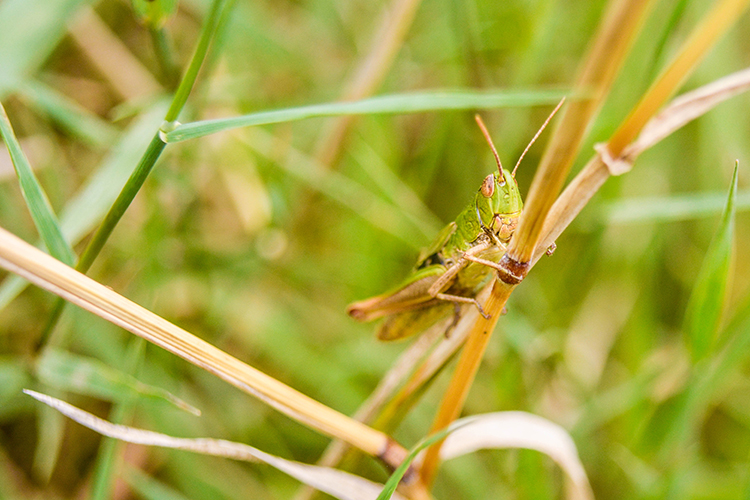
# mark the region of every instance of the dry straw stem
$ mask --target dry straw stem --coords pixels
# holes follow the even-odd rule
[[[460,414],[492,333],[504,307],[515,286],[507,284],[499,280],[494,280],[492,291],[484,307],[490,317],[486,319],[480,315],[470,332],[455,371],[441,403],[438,413],[431,427],[430,434],[440,431],[448,426],[457,419]],[[421,469],[421,481],[428,489],[434,479],[440,459],[440,451],[442,440],[427,449]]]
[[[89,278],[27,243],[0,227],[0,266],[125,329],[212,373],[294,419],[327,435],[344,440],[368,454],[379,457],[387,464],[396,468],[406,455],[406,451],[386,435],[348,417],[306,396],[233,357],[120,295],[107,287]]]
[[[127,100],[141,99],[144,95],[153,95],[161,90],[161,86],[152,75],[109,28],[92,8],[84,5],[68,32],[80,49],[112,87],[118,95]]]
[[[619,157],[626,146],[632,142],[655,113],[674,93],[718,39],[732,26],[748,6],[748,0],[725,0],[714,7],[701,24],[684,44],[679,54],[661,75],[656,82],[647,92],[617,131],[612,136],[607,145],[610,154],[614,158]]]
[[[352,101],[359,100],[372,95],[384,80],[393,62],[414,19],[417,10],[420,4],[420,0],[394,0],[390,6],[384,11],[379,26],[372,39],[372,47],[370,52],[356,71],[344,92],[341,101]],[[321,164],[328,166],[336,161],[346,136],[355,118],[354,116],[341,116],[326,128],[317,150],[315,157]]]
[[[582,142],[586,131],[604,100],[652,2],[645,0],[617,0],[610,5],[574,87],[577,91],[591,97],[573,101],[565,107],[539,165],[538,170],[530,187],[526,205],[520,218],[519,225],[509,246],[508,253],[510,259],[523,265],[529,262],[540,235],[543,221],[561,189]]]
[[[612,175],[619,175],[629,170],[638,155],[690,121],[700,116],[722,102],[750,89],[750,67],[722,78],[678,97],[646,124],[637,139],[623,150],[622,155],[617,159],[603,158],[601,154],[595,155],[565,189],[551,209],[542,232],[542,236],[533,256],[532,265],[542,257],[547,249],[562,233],[606,180]],[[599,148],[603,152],[607,152],[606,148]]]

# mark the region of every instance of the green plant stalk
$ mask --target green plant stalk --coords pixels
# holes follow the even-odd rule
[[[121,218],[139,191],[166,145],[160,138],[158,132],[152,140],[136,168],[130,177],[82,254],[74,269],[84,273],[88,271]]]
[[[90,500],[105,500],[112,497],[112,487],[116,471],[116,459],[125,445],[114,438],[104,438],[97,459],[92,484],[92,490],[90,496]],[[140,363],[144,356],[146,343],[142,338],[136,337],[131,339],[124,368],[124,372],[135,376]],[[114,405],[111,414],[110,421],[117,424],[122,424],[132,420],[138,397],[135,393],[125,400]]]
[[[75,268],[84,274],[94,262],[114,229],[145,181],[166,145],[161,138],[161,128],[156,134],[133,172],[84,251]],[[172,103],[165,116],[165,121],[168,125],[177,118],[184,106],[197,78],[201,66],[206,57],[211,39],[217,30],[219,22],[222,18],[220,14],[227,0],[215,0],[212,4],[190,64],[173,98]],[[58,299],[37,345],[37,350],[46,344],[64,309],[64,299]]]
[[[159,63],[166,82],[169,89],[173,89],[177,87],[179,80],[179,69],[174,60],[172,46],[163,27],[150,27],[149,32],[157,59]]]
[[[218,29],[219,23],[222,18],[221,13],[228,0],[215,0],[212,4],[204,25],[194,54],[186,72],[176,92],[172,103],[165,117],[165,121],[170,122],[176,120],[184,106],[197,78],[200,69],[206,57],[211,40]]]
[[[167,143],[161,139],[161,129],[152,140],[136,168],[107,214],[104,220],[87,246],[76,267],[77,270],[85,273],[91,266],[119,221],[142,186]],[[217,28],[221,10],[227,0],[215,0],[212,4],[197,45],[196,50],[185,74],[176,92],[171,105],[164,118],[167,123],[174,122],[184,106],[197,78],[201,66],[206,57],[210,41]]]

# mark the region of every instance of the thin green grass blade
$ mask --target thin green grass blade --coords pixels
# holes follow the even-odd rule
[[[383,489],[376,500],[389,500],[395,492],[400,482],[404,477],[412,463],[421,451],[445,438],[452,432],[459,428],[471,423],[473,419],[469,417],[456,422],[450,426],[423,439],[412,448],[406,458],[392,474],[385,484]]]
[[[73,265],[75,258],[74,252],[65,240],[58,220],[44,191],[33,172],[29,163],[18,142],[4,108],[0,102],[0,132],[8,148],[10,156],[18,177],[22,193],[36,227],[43,241],[51,255],[69,265]]]
[[[696,193],[692,194],[666,197],[636,198],[617,201],[604,206],[602,210],[601,221],[607,224],[620,224],[650,222],[669,222],[696,219],[713,215],[722,211],[726,205],[727,199],[726,193]],[[750,210],[750,191],[737,192],[734,203],[736,212]]]
[[[112,438],[105,438],[100,449],[95,466],[90,497],[91,500],[106,500],[113,496],[113,486],[117,470],[117,460],[124,448],[123,444]],[[130,341],[123,369],[123,374],[135,379],[134,375],[138,372],[139,367],[144,357],[146,343],[143,339],[135,337]],[[113,423],[127,425],[132,420],[138,398],[131,392],[128,397],[114,405],[109,418]]]
[[[195,415],[201,413],[196,409],[163,389],[145,384],[129,374],[94,359],[68,353],[62,350],[52,349],[47,349],[37,363],[37,375],[40,380],[49,386],[68,392],[86,395],[113,402],[124,402],[136,396],[148,400],[163,401]]]
[[[118,133],[117,129],[107,122],[70,99],[44,84],[36,81],[27,81],[18,91],[34,105],[45,113],[55,122],[74,136],[91,146],[101,148],[108,146],[116,140]]]
[[[407,184],[389,168],[385,162],[370,145],[359,139],[352,146],[349,152],[379,189],[381,193],[397,206],[405,216],[409,218],[428,240],[443,228],[444,223],[433,213]]]
[[[69,201],[61,212],[60,221],[63,233],[71,244],[78,242],[99,222],[117,196],[132,170],[132,165],[136,163],[152,136],[155,125],[161,120],[167,108],[166,102],[162,102],[156,105],[136,121],[122,134],[120,139],[80,191]],[[0,310],[7,306],[29,283],[16,275],[8,277],[0,286]]]
[[[4,0],[0,5],[0,69],[0,99],[17,88],[41,66],[58,44],[67,31],[67,21],[83,3],[91,3],[90,0]]]
[[[685,339],[694,362],[706,358],[714,349],[725,303],[730,273],[732,246],[734,235],[735,205],[737,187],[738,163],[736,163],[725,209],[717,232],[706,254],[687,305],[684,326]]]
[[[146,500],[190,500],[186,496],[147,474],[136,468],[131,467],[126,470],[125,480],[133,491]]]
[[[499,90],[482,92],[473,90],[456,90],[454,91],[431,91],[382,96],[351,102],[340,102],[312,105],[261,112],[230,118],[200,121],[181,125],[163,135],[167,143],[178,142],[236,128],[294,121],[310,118],[349,115],[384,114],[400,114],[444,110],[458,110],[529,106],[553,104],[569,93],[558,90],[519,91]]]
[[[324,168],[309,157],[293,149],[289,150],[286,157],[281,161],[277,157],[278,148],[273,135],[261,129],[255,129],[250,140],[244,141],[248,146],[258,153],[273,161],[286,172],[361,216],[375,227],[382,229],[417,250],[429,242],[429,236],[418,237],[424,231],[395,206],[382,200],[361,184],[333,170]]]
[[[199,39],[189,65],[175,93],[172,103],[165,116],[165,121],[171,122],[177,119],[187,100],[198,76],[198,74],[206,58],[211,41],[218,30],[221,22],[225,20],[226,16],[222,15],[227,4],[227,0],[214,0],[205,19]],[[233,4],[230,1],[229,6]]]

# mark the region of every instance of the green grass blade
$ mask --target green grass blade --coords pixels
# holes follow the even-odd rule
[[[557,103],[567,93],[559,90],[519,91],[499,90],[492,91],[456,90],[454,91],[430,91],[381,96],[352,102],[340,102],[312,105],[261,112],[229,118],[208,120],[179,125],[173,130],[165,134],[166,142],[177,142],[200,137],[235,128],[295,121],[309,118],[348,115],[415,113],[442,110],[461,110],[544,105]]]
[[[37,376],[45,384],[63,391],[76,393],[114,402],[126,402],[136,396],[146,400],[159,401],[165,402],[193,414],[200,414],[198,410],[161,388],[144,384],[126,371],[122,371],[92,358],[75,355],[62,350],[52,349],[47,349],[37,363]]]
[[[333,170],[327,169],[307,156],[293,149],[289,150],[286,157],[281,161],[277,158],[275,136],[261,129],[255,129],[250,140],[245,141],[250,148],[272,161],[276,161],[277,166],[298,179],[361,216],[375,227],[384,230],[416,250],[430,241],[426,235],[421,239],[415,231],[423,232],[393,204],[385,202],[361,184]],[[364,205],[368,210],[361,210]]]
[[[70,18],[83,3],[92,3],[87,0],[4,0],[0,5],[0,69],[0,98],[19,87],[27,77],[37,71],[55,48],[66,33],[67,25],[65,20]]]
[[[81,106],[74,101],[46,85],[40,82],[28,81],[18,90],[22,95],[45,113],[55,122],[74,136],[80,139],[89,145],[100,148],[111,145],[116,139],[118,132],[116,128]]]
[[[171,105],[164,119],[169,122],[176,120],[184,106],[196,80],[200,69],[206,57],[211,40],[217,31],[220,23],[226,17],[221,15],[224,8],[228,0],[214,0],[206,17],[204,22],[199,40],[187,70],[179,85],[174,97]]]
[[[117,464],[124,448],[123,444],[112,438],[105,438],[100,448],[93,474],[90,498],[92,500],[106,500],[113,496],[113,486],[117,473]],[[146,342],[138,337],[131,339],[124,365],[124,373],[134,378],[144,357]],[[110,414],[110,419],[113,423],[127,425],[133,418],[135,412],[137,400],[136,393],[131,393],[128,397],[114,405]]]
[[[33,172],[29,163],[18,142],[4,108],[0,102],[0,132],[7,146],[13,164],[17,174],[23,195],[37,229],[43,241],[51,255],[69,265],[75,263],[75,256],[71,248],[65,240],[58,220],[44,191]]]
[[[421,451],[443,439],[455,430],[472,422],[473,418],[465,418],[440,431],[433,434],[423,439],[412,448],[406,458],[392,474],[385,484],[383,489],[376,500],[389,500],[395,492],[398,485],[405,475],[412,463]]]
[[[708,356],[715,346],[726,297],[730,272],[732,245],[734,234],[735,204],[737,187],[738,163],[736,163],[725,209],[717,232],[706,254],[687,305],[684,326],[684,332],[693,361],[696,362]]]
[[[74,197],[69,201],[61,212],[60,221],[63,232],[68,242],[76,243],[90,231],[107,211],[131,173],[132,165],[136,163],[152,136],[154,125],[164,116],[166,104],[162,103],[155,106],[131,125],[122,135],[120,140],[111,150],[88,181]],[[0,286],[0,310],[4,309],[29,283],[15,274],[7,278]]]

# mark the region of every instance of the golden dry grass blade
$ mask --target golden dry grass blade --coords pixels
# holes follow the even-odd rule
[[[122,296],[105,286],[89,278],[32,246],[0,227],[0,266],[127,330],[212,373],[294,419],[327,435],[342,439],[372,456],[377,456],[395,468],[406,455],[406,451],[387,436],[320,403],[246,364]]]
[[[82,9],[69,31],[71,37],[86,56],[117,93],[126,100],[132,100],[155,94],[161,90],[161,86],[154,77],[109,28],[92,8],[87,6]]]
[[[609,158],[606,163],[600,154],[595,155],[566,188],[554,204],[545,222],[540,241],[534,253],[532,264],[544,255],[547,248],[557,239],[603,184],[612,175],[619,175],[629,170],[638,155],[687,123],[705,113],[720,103],[750,89],[750,69],[745,69],[722,78],[678,97],[644,126],[642,132],[633,143],[624,148],[621,158]]]
[[[638,104],[607,143],[609,153],[615,158],[619,157],[626,146],[632,142],[640,133],[644,126],[658,110],[677,90],[681,84],[720,37],[733,25],[748,6],[748,0],[725,0],[714,7],[695,30],[685,43],[677,56],[642,98]]]
[[[616,0],[609,7],[574,87],[576,91],[590,94],[590,98],[573,101],[564,108],[553,135],[540,163],[537,174],[531,184],[526,204],[508,251],[510,258],[521,263],[528,263],[541,233],[542,225],[551,206],[560,191],[585,135],[586,130],[602,104],[652,2],[641,0]]]

